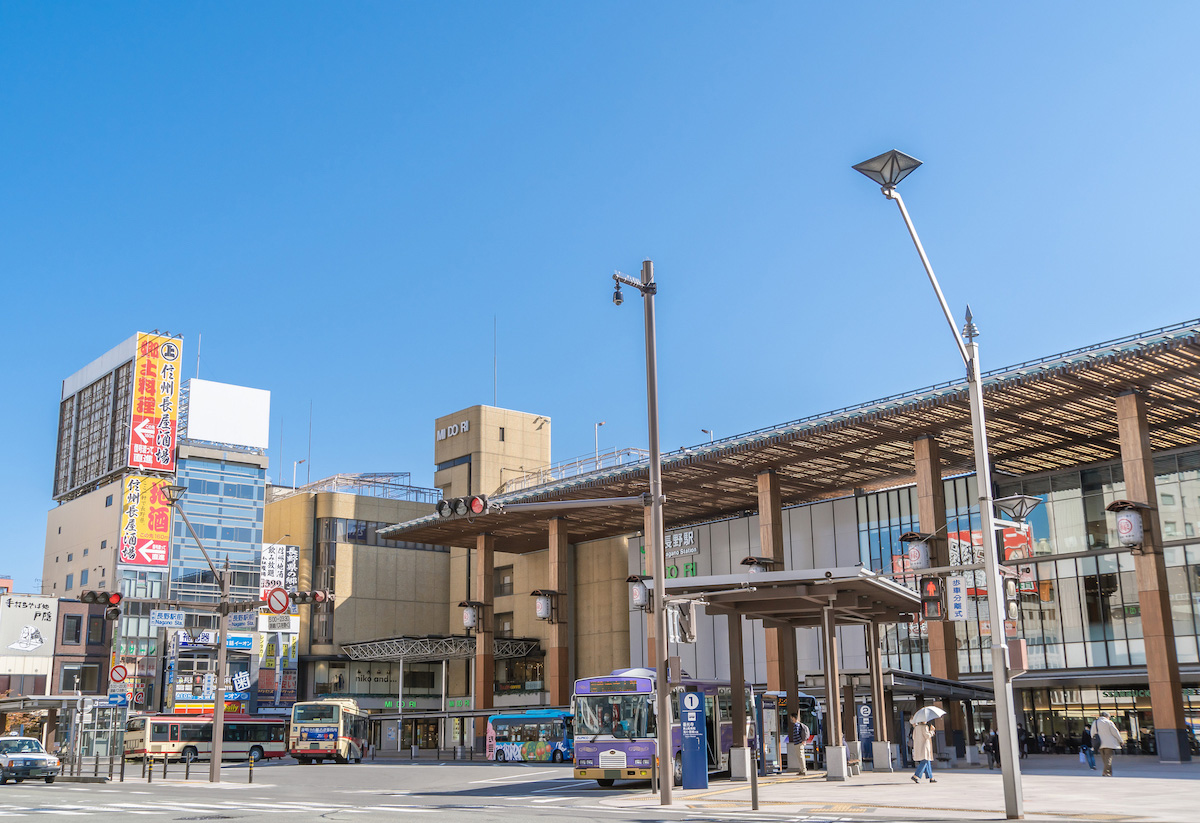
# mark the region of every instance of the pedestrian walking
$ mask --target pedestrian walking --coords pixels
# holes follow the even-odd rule
[[[1017,734],[1018,740],[1019,759],[1026,759],[1028,752],[1029,734],[1022,724],[1018,724],[1018,730]]]
[[[1092,743],[1092,735],[1089,729],[1085,726],[1080,736],[1079,742],[1080,750],[1080,762],[1088,765],[1091,770],[1096,770],[1094,753]]]
[[[798,774],[807,775],[806,748],[810,733],[810,728],[798,717],[793,724],[790,745],[789,758],[793,756],[797,757]]]
[[[984,745],[984,750],[987,755],[989,769],[993,769],[1000,765],[1000,756],[998,735],[996,729],[989,729],[988,736]]]
[[[932,725],[928,723],[920,723],[913,726],[913,758],[918,764],[915,774],[911,778],[915,783],[919,783],[922,776],[928,777],[930,783],[937,782],[933,775],[932,769],[933,751],[933,740],[935,736],[935,731]]]
[[[1099,749],[1103,765],[1102,776],[1113,776],[1112,768],[1113,756],[1116,751],[1122,748],[1124,740],[1121,732],[1110,718],[1108,712],[1101,712],[1100,715],[1092,725],[1091,730],[1093,748]]]

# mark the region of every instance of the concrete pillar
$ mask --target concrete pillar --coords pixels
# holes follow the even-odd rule
[[[474,567],[474,590],[472,599],[482,604],[477,615],[474,678],[475,709],[491,709],[494,703],[494,536],[482,533],[477,538]],[[476,740],[483,740],[486,734],[487,718],[483,716],[475,719]]]
[[[569,704],[572,690],[569,669],[569,630],[567,602],[569,584],[567,570],[568,536],[566,530],[567,524],[566,518],[556,517],[549,521],[548,589],[561,593],[556,598],[554,622],[549,625],[550,635],[545,666],[549,699],[552,705],[565,706]]]
[[[774,470],[765,470],[757,474],[757,484],[760,527],[760,540],[762,556],[776,560],[775,570],[783,570],[784,562],[782,511],[778,476]],[[784,692],[790,696],[797,687],[795,636],[794,629],[767,627],[765,631],[765,655],[767,670],[767,690]],[[789,704],[789,712],[794,709],[794,702]]]
[[[872,746],[873,770],[879,772],[891,772],[892,766],[887,724],[888,708],[885,704],[881,647],[879,625],[874,622],[867,624],[867,655],[869,671],[874,740]]]
[[[794,723],[798,715],[797,710],[799,703],[799,682],[797,652],[797,637],[795,627],[778,628],[782,667],[783,690],[785,693],[789,724]],[[801,774],[803,747],[800,747],[801,757],[795,757],[790,754],[794,748],[789,741],[789,755],[787,771]],[[781,730],[790,740],[791,728]]]
[[[945,535],[946,523],[946,503],[941,471],[939,445],[932,436],[924,435],[914,442],[919,523],[921,532],[939,535],[930,544],[930,564],[935,567],[950,565],[949,545]],[[930,621],[926,623],[929,645],[930,673],[934,677],[958,681],[959,672],[955,623],[948,621]],[[961,737],[964,725],[957,701],[942,701],[941,706],[948,714],[935,724],[942,738],[942,750],[949,753],[953,762],[957,736]]]
[[[732,736],[730,756],[731,780],[748,780],[751,765],[750,749],[746,746],[746,727],[747,723],[746,710],[742,626],[743,619],[740,614],[731,613],[726,615],[729,651],[732,710]]]
[[[1142,512],[1144,535],[1140,554],[1134,557],[1153,718],[1158,754],[1161,762],[1182,762],[1191,760],[1182,701],[1182,690],[1170,606],[1166,570],[1162,549],[1161,529],[1157,512],[1157,498],[1144,395],[1131,390],[1116,397],[1116,407],[1118,428],[1127,499],[1156,507]]]
[[[824,672],[826,697],[825,730],[827,781],[845,781],[848,776],[847,753],[842,741],[843,736],[840,693],[840,671],[838,659],[835,612],[832,606],[828,606],[823,609],[822,628],[822,640],[824,656]]]

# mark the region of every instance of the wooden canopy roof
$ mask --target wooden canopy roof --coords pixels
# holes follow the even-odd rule
[[[856,489],[872,490],[912,482],[914,471],[913,440],[926,433],[938,438],[945,473],[973,471],[972,439],[966,378],[671,452],[663,456],[666,527],[670,529],[758,510],[756,474],[770,468],[777,472],[784,506],[849,495]],[[1119,458],[1114,397],[1136,389],[1147,395],[1151,445],[1155,452],[1200,443],[1200,319],[984,373],[984,393],[993,470],[1018,476]],[[440,519],[434,514],[381,531],[384,537],[441,545],[473,546],[478,533],[493,534],[497,551],[520,553],[545,549],[547,511]],[[496,502],[507,503],[631,496],[649,491],[647,460],[493,497]],[[578,509],[567,512],[572,543],[641,531],[644,520],[640,507]]]

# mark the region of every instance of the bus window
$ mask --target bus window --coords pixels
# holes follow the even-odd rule
[[[184,742],[211,742],[211,725],[205,724],[185,724],[181,729],[180,739]]]
[[[168,741],[169,727],[169,723],[151,723],[151,741],[156,742],[164,742]]]
[[[178,724],[171,724],[170,729],[170,734],[169,738],[170,742],[179,742],[180,738],[180,728]]]
[[[145,718],[135,718],[128,721],[126,727],[126,731],[132,733],[142,732],[144,730],[146,722]]]

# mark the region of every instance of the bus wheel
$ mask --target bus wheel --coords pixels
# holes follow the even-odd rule
[[[262,748],[258,746],[253,746],[249,753],[251,759],[256,762],[262,760],[264,756],[264,752]]]
[[[311,765],[312,761],[310,758],[306,758],[298,757],[297,760],[300,765]]]
[[[553,752],[552,761],[556,763],[560,763],[563,762],[563,753],[557,750]]]
[[[195,762],[198,758],[198,752],[196,748],[191,746],[186,746],[182,752],[182,758],[188,762]]]
[[[673,775],[673,782],[675,786],[682,786],[683,772],[681,753],[677,753],[674,758]]]
[[[506,762],[506,755],[502,749],[497,748],[495,751],[495,760],[498,762]]]
[[[597,779],[598,785],[603,788],[609,788],[613,786],[615,781],[614,779]]]

